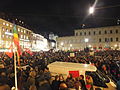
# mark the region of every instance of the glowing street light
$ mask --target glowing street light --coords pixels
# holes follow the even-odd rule
[[[90,7],[89,9],[89,13],[92,14],[94,13],[95,9],[94,7]]]
[[[72,44],[70,44],[70,47],[72,47]]]
[[[65,43],[61,42],[61,46],[65,45],[63,44]]]
[[[86,37],[84,41],[87,43],[89,41],[88,37],[87,39]]]

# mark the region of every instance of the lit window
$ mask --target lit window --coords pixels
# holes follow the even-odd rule
[[[25,36],[24,34],[24,38],[25,40]]]
[[[18,28],[18,31],[20,31],[20,28]]]
[[[25,38],[28,39],[28,36]]]
[[[24,33],[26,33],[26,30],[24,30]]]
[[[12,25],[9,26],[12,27]]]
[[[5,30],[8,32],[8,29]]]
[[[9,26],[8,22],[6,25],[7,26]]]
[[[22,28],[21,31],[22,32],[23,32]]]
[[[5,25],[5,22],[3,22],[3,25]]]
[[[21,38],[23,38],[23,35],[21,35]]]
[[[5,37],[8,38],[8,35]]]
[[[2,28],[3,32],[5,30],[3,26]]]
[[[4,35],[1,36],[4,38]]]

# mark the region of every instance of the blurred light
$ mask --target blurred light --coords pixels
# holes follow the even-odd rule
[[[88,37],[87,39],[86,37],[84,41],[87,43],[89,41]]]
[[[87,67],[89,65],[85,64],[84,67]]]
[[[5,22],[3,22],[3,25],[5,25]]]
[[[114,47],[117,47],[117,44],[115,44]]]
[[[53,41],[51,44],[52,47],[55,47],[55,43]]]
[[[12,37],[13,33],[5,32],[6,35],[11,35]]]
[[[9,26],[12,27],[12,25]]]
[[[89,47],[92,47],[90,44]]]
[[[61,46],[65,45],[63,44],[65,43],[61,42]]]
[[[6,25],[7,26],[9,26],[8,22]]]
[[[72,47],[72,44],[70,44],[70,47]]]
[[[92,14],[94,13],[95,8],[94,7],[90,7],[89,9],[89,13]]]

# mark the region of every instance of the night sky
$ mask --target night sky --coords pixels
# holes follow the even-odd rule
[[[81,28],[82,24],[86,24],[85,28],[92,27],[108,26],[113,25],[117,25],[117,19],[120,19],[120,0],[98,0],[97,5],[96,3],[96,8],[100,8],[102,9],[96,9],[95,13],[92,15],[88,15],[88,8],[96,1],[94,0],[0,0],[0,12],[4,12],[9,14],[15,17],[21,18],[25,23],[26,24],[32,28],[33,28],[33,31],[37,33],[52,32],[60,36],[73,35],[74,28],[75,29]],[[115,6],[113,7],[106,8],[109,6]],[[101,8],[102,7],[107,7],[105,8]]]

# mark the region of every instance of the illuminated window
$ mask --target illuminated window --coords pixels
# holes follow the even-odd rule
[[[1,36],[4,38],[4,35]]]
[[[21,38],[23,38],[23,35],[21,35]]]
[[[3,32],[5,30],[3,26],[2,28]]]
[[[24,34],[24,40],[26,38]]]
[[[12,27],[12,25],[9,26]]]
[[[5,37],[8,38],[8,35]]]
[[[5,22],[3,22],[3,25],[5,25]]]
[[[26,30],[24,30],[24,33],[26,33]]]
[[[6,29],[7,32],[10,30]]]
[[[22,28],[21,31],[22,32],[23,32]]]
[[[9,26],[8,22],[6,25],[7,26]]]
[[[20,28],[18,28],[18,31],[20,31]]]
[[[25,38],[28,39],[28,36]]]

